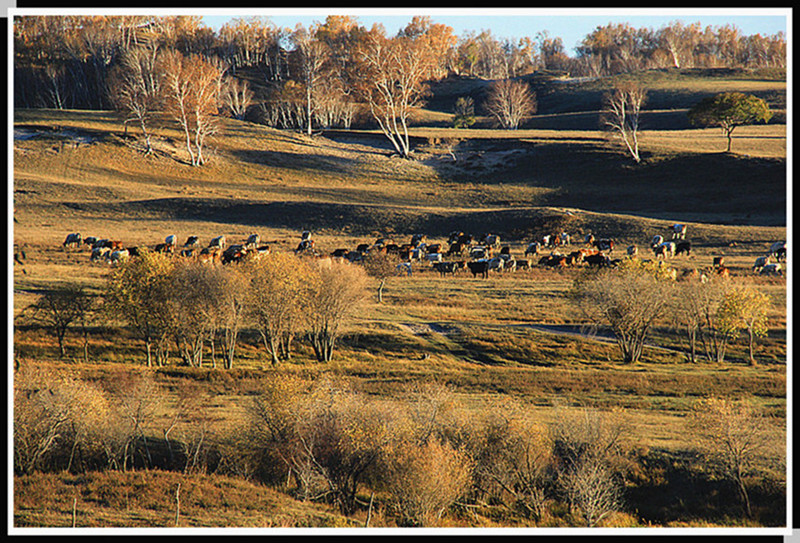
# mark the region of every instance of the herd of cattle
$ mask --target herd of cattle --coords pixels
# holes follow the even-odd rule
[[[611,258],[615,248],[615,240],[605,237],[596,238],[591,232],[576,241],[567,233],[548,234],[527,244],[521,258],[513,255],[510,245],[501,243],[500,235],[486,234],[478,238],[463,232],[452,232],[445,243],[429,243],[425,234],[414,234],[408,243],[400,244],[381,238],[370,244],[360,244],[353,249],[339,248],[330,253],[320,253],[309,231],[303,231],[299,243],[294,251],[296,254],[341,259],[350,262],[360,262],[370,254],[381,253],[397,256],[397,273],[412,274],[412,263],[423,264],[444,276],[467,270],[474,277],[487,277],[492,271],[505,272],[531,268],[535,266],[558,269],[579,266],[614,267],[622,258]],[[170,235],[150,249],[165,254],[197,259],[202,262],[226,264],[269,253],[271,246],[262,244],[259,234],[251,234],[246,240],[228,245],[225,236],[218,236],[212,239],[207,246],[201,248],[198,236],[189,236],[184,244],[178,248],[176,235]],[[125,247],[122,242],[94,237],[82,238],[79,233],[69,233],[63,244],[64,248],[87,246],[91,248],[91,261],[103,261],[113,264],[139,254],[140,247]],[[648,244],[653,257],[658,260],[668,260],[683,254],[691,256],[692,244],[686,238],[687,228],[684,223],[669,226],[670,240],[656,234]],[[753,272],[765,275],[782,275],[786,254],[786,243],[782,241],[773,244],[767,254],[759,257],[753,267]],[[725,276],[730,275],[722,257],[716,257],[707,272]],[[635,244],[625,248],[626,257],[640,257],[640,249]]]

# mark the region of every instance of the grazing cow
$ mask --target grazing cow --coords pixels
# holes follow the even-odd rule
[[[611,261],[609,257],[601,253],[596,253],[598,254],[589,255],[584,258],[584,262],[590,266],[605,267],[611,266]]]
[[[206,263],[215,264],[220,262],[221,254],[222,251],[216,247],[206,247],[201,250],[198,256],[198,260],[202,263]]]
[[[768,263],[760,270],[759,275],[782,275],[782,265],[779,263]]]
[[[345,248],[340,248],[335,250],[331,253],[332,258],[333,257],[338,258],[342,258],[346,256],[350,250]]]
[[[109,247],[94,247],[91,254],[90,259],[91,261],[95,261],[107,258],[108,254],[110,254],[111,250]]]
[[[686,240],[682,240],[675,243],[675,256],[685,253],[690,256],[691,254],[691,242]]]
[[[71,233],[67,235],[65,240],[62,245],[65,249],[69,247],[79,247],[81,243],[81,234],[76,232],[77,233]]]
[[[441,261],[437,262],[433,262],[433,266],[436,271],[443,277],[448,274],[455,275],[456,268],[454,262],[450,261]]]
[[[491,257],[492,253],[491,248],[483,246],[475,246],[470,251],[470,257],[474,259],[485,259]]]
[[[127,248],[128,251],[130,256],[140,256],[140,251],[137,245],[133,247],[131,247]]]
[[[593,234],[589,233],[584,236],[584,240],[585,244],[593,246],[595,242],[595,237]]]
[[[724,256],[713,257],[713,262],[712,267],[715,268],[724,267]]]
[[[94,245],[98,240],[98,238],[94,236],[89,236],[83,239],[83,244],[89,246],[93,247]]]
[[[483,237],[482,242],[486,245],[492,247],[496,247],[500,246],[501,241],[499,235],[493,234],[487,234]]]
[[[676,246],[675,242],[670,241],[666,241],[653,248],[654,253],[656,258],[670,258],[675,256]]]
[[[716,268],[715,267],[714,272],[721,277],[726,278],[730,277],[730,269],[724,266],[720,266]]]
[[[260,243],[261,239],[259,235],[260,234],[255,233],[250,235],[249,235],[245,243],[245,247],[252,248],[254,248]]]
[[[633,258],[631,257],[636,257],[638,254],[638,247],[635,245],[629,245],[626,251],[627,256]]]
[[[223,265],[232,262],[237,262],[241,261],[248,252],[244,245],[238,244],[234,244],[226,248],[223,252],[220,259]]]
[[[160,243],[155,246],[154,251],[158,253],[169,254],[173,254],[174,246],[166,243]]]
[[[442,244],[438,243],[434,244],[432,244],[426,245],[425,250],[428,254],[437,253],[441,253],[442,251]]]
[[[504,271],[505,260],[498,256],[492,258],[488,260],[489,266],[489,270]]]
[[[771,258],[770,254],[765,256],[761,256],[756,259],[752,269],[755,272],[759,272],[767,265],[771,263]]]
[[[785,261],[786,257],[786,244],[783,240],[772,244],[769,251],[770,255],[775,257],[778,261]]]
[[[306,230],[301,233],[301,241],[307,241],[311,239],[311,232]]]
[[[354,262],[358,262],[362,261],[364,257],[364,253],[356,250],[357,251],[350,251],[345,255],[345,259],[349,262],[353,263]]]
[[[399,275],[404,274],[407,276],[412,276],[412,266],[410,262],[403,262],[396,265],[396,274]]]
[[[109,264],[116,264],[120,262],[128,259],[130,255],[128,250],[124,249],[119,249],[117,250],[113,250],[108,254],[107,259]]]
[[[177,239],[176,235],[172,234],[173,235],[168,235],[165,239],[165,243],[172,246],[176,245]]]
[[[213,238],[209,243],[208,248],[224,249],[226,244],[226,239],[224,235]]]
[[[466,249],[466,245],[458,242],[453,242],[455,243],[451,243],[446,254],[449,256],[462,256]]]
[[[534,242],[529,243],[524,253],[524,256],[533,255],[538,255],[540,250],[541,245],[538,241],[534,241]]]
[[[595,241],[595,247],[600,251],[604,251],[613,252],[614,244],[614,240],[607,238],[602,238]]]
[[[516,268],[519,270],[527,270],[531,268],[531,265],[530,260],[526,259],[517,259],[516,262]]]
[[[302,253],[308,251],[313,251],[314,247],[314,241],[310,239],[305,239],[300,241],[300,242],[295,250],[295,253]]]
[[[544,257],[539,260],[539,264],[547,267],[560,268],[565,268],[568,264],[568,257],[564,255],[555,253]]]
[[[464,233],[460,231],[455,231],[451,232],[448,238],[448,244],[452,244],[457,243],[462,236],[464,236]]]
[[[478,277],[479,275],[483,278],[488,278],[489,268],[489,261],[485,259],[480,259],[482,260],[478,260],[467,262],[467,267],[474,277]]]
[[[190,235],[192,236],[189,236],[184,244],[184,248],[192,248],[198,246],[199,242],[199,238],[195,235]]]
[[[571,238],[569,234],[565,232],[562,232],[559,237],[561,245],[569,245],[571,240]]]
[[[677,239],[684,240],[686,235],[687,225],[683,224],[674,224],[669,228],[672,232],[672,240]]]

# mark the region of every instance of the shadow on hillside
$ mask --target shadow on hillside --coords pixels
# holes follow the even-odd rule
[[[300,171],[319,170],[328,173],[345,174],[352,173],[354,161],[347,158],[335,156],[322,156],[316,152],[307,154],[278,151],[237,150],[232,152],[233,156],[242,161],[254,164],[290,170]]]
[[[479,183],[499,189],[503,187],[525,187],[547,189],[536,193],[536,200],[529,205],[575,208],[604,213],[620,213],[694,221],[750,225],[779,226],[786,224],[787,173],[785,160],[747,157],[733,153],[686,153],[655,157],[644,153],[642,163],[636,164],[617,147],[590,141],[533,141],[527,146],[519,146],[512,156],[490,148],[479,152],[468,146],[457,148],[458,161],[434,165],[440,175],[454,183]]]

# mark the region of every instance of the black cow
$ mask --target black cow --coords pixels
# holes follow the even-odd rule
[[[589,255],[584,257],[584,262],[590,266],[607,267],[611,265],[610,258],[604,254],[598,253],[599,254]]]
[[[476,277],[479,275],[484,278],[488,278],[489,268],[489,260],[477,260],[473,261],[467,262],[467,266],[474,277]]]
[[[454,262],[448,261],[444,261],[440,262],[433,262],[433,268],[437,270],[443,278],[447,274],[455,275],[456,267]]]
[[[682,240],[677,242],[676,241],[676,245],[675,254],[676,256],[685,252],[687,255],[691,255],[691,242],[687,240]]]

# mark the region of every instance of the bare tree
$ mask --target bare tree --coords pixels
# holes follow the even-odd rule
[[[614,90],[604,95],[604,107],[601,122],[621,139],[631,157],[638,163],[641,161],[638,136],[641,110],[646,98],[646,90],[636,82],[625,82],[616,86]]]
[[[324,68],[328,62],[329,52],[324,41],[316,40],[313,30],[307,30],[299,25],[292,37],[297,47],[299,57],[301,80],[305,89],[306,119],[306,131],[308,136],[312,135],[312,123],[316,113],[318,98],[318,94],[325,91],[321,87],[322,83],[327,80]]]
[[[229,76],[225,78],[222,83],[221,99],[233,118],[240,120],[244,119],[249,109],[253,104],[255,93],[250,89],[248,81]]]
[[[666,314],[671,298],[672,276],[656,263],[631,259],[622,263],[619,268],[609,268],[578,280],[575,286],[574,294],[587,317],[597,324],[608,326],[614,334],[621,351],[624,363],[634,363],[639,361],[649,332],[656,322]]]
[[[622,488],[615,466],[622,455],[628,428],[619,412],[615,411],[605,413],[594,410],[585,410],[566,412],[559,409],[558,418],[551,430],[557,464],[558,484],[566,496],[570,506],[578,512],[586,526],[593,527],[622,506]]]
[[[59,357],[63,358],[66,354],[65,338],[68,331],[75,323],[79,324],[88,320],[93,300],[90,294],[86,292],[84,288],[77,286],[67,286],[49,290],[42,294],[38,300],[27,309],[27,313],[32,321],[50,330],[57,339],[59,350]]]
[[[372,251],[363,260],[363,265],[368,275],[376,278],[379,282],[377,291],[378,295],[378,302],[383,304],[383,290],[386,283],[387,279],[397,274],[397,266],[400,261],[397,256],[386,252],[382,252]]]
[[[522,122],[537,111],[537,104],[536,95],[527,83],[505,79],[492,84],[484,107],[502,128],[509,129],[517,129]]]
[[[156,66],[157,44],[153,43],[149,48],[141,47],[129,49],[123,54],[118,65],[111,71],[108,85],[111,101],[115,108],[125,116],[124,123],[126,127],[128,122],[138,122],[144,136],[147,155],[152,152],[150,125],[159,105],[160,96],[159,79],[156,73]]]
[[[420,106],[427,91],[426,79],[435,66],[427,40],[400,36],[390,39],[381,32],[374,28],[365,38],[356,53],[359,69],[359,94],[367,105],[372,116],[399,155],[404,158],[409,158],[411,150],[408,129],[408,122],[413,112]]]
[[[745,513],[749,517],[753,516],[745,479],[752,469],[757,455],[767,444],[766,422],[754,406],[748,402],[717,398],[709,398],[696,403],[689,423],[690,428],[700,439],[710,459],[727,479],[735,484]]]
[[[214,65],[197,54],[186,58],[175,50],[161,52],[159,56],[159,71],[162,77],[161,86],[165,110],[179,125],[184,133],[186,147],[192,166],[198,166],[205,163],[203,152],[207,138],[216,133],[218,126],[219,99],[221,71]]]

